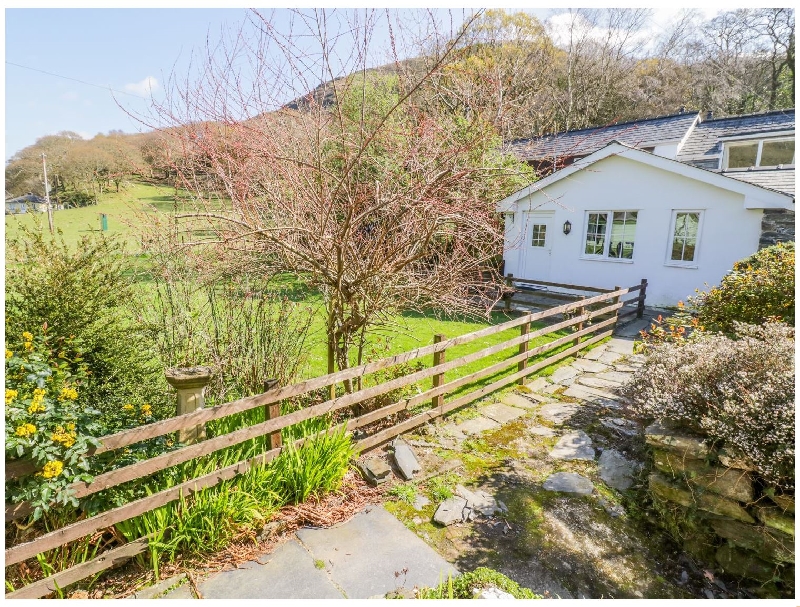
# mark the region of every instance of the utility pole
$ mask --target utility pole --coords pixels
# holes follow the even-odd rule
[[[51,234],[54,234],[54,228],[51,203],[49,195],[49,185],[47,177],[46,160],[46,155],[42,153],[44,180],[45,197],[47,208],[49,228]]]

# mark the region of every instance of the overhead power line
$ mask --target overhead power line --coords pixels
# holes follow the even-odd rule
[[[147,100],[148,98],[131,92],[114,89],[108,86],[99,85],[74,78],[31,67],[8,61],[5,61],[6,64],[37,72],[56,77],[77,82],[86,85],[106,90],[117,93],[136,97],[138,98]]]

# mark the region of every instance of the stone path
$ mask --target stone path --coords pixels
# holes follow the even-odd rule
[[[458,575],[456,569],[381,506],[367,508],[346,523],[325,529],[306,528],[298,530],[294,536],[271,553],[241,565],[235,569],[214,574],[197,582],[197,589],[203,599],[366,599],[402,589],[411,589],[415,586],[434,586],[450,575]],[[186,582],[158,598],[177,599],[198,598]],[[152,592],[138,593],[137,598],[157,598]]]
[[[687,572],[665,557],[663,544],[645,534],[627,517],[623,494],[635,486],[644,448],[642,428],[627,415],[625,402],[616,391],[643,364],[644,358],[633,354],[631,337],[617,336],[546,377],[538,377],[494,402],[476,405],[470,419],[441,421],[403,439],[416,459],[408,470],[410,476],[418,459],[424,478],[410,481],[419,492],[412,504],[386,503],[396,517],[380,506],[361,513],[348,522],[330,529],[302,529],[268,556],[197,582],[202,598],[366,598],[382,596],[401,587],[434,586],[451,573],[488,565],[538,593],[563,598],[691,598],[695,595],[685,590]],[[451,498],[422,496],[426,477],[456,478]],[[169,591],[164,598],[194,598],[187,584]],[[635,336],[649,319],[624,329]],[[510,454],[503,459],[492,459],[497,452]]]

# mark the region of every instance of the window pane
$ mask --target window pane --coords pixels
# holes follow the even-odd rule
[[[604,251],[607,217],[606,213],[590,213],[588,217],[587,233],[585,250],[585,254],[590,255],[602,255]]]
[[[731,146],[729,149],[728,160],[728,168],[745,168],[755,166],[756,163],[758,143],[752,143],[754,144],[739,145]]]
[[[538,247],[544,247],[546,240],[546,224],[535,224],[533,225],[531,246]]]
[[[671,255],[671,260],[680,261],[694,261],[699,223],[699,213],[677,213],[675,221],[675,231],[673,237],[673,243]]]
[[[779,141],[771,142],[765,141],[762,146],[762,154],[759,166],[774,166],[782,164],[793,164],[794,156],[794,140],[790,141]]]
[[[612,258],[627,259],[632,259],[637,218],[637,212],[614,212],[611,230],[611,239],[608,256]]]

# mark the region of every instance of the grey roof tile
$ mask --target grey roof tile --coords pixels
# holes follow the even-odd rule
[[[787,109],[778,111],[708,120],[702,122],[695,127],[676,158],[681,161],[706,157],[717,157],[720,153],[723,146],[719,138],[729,137],[766,134],[779,131],[794,130],[795,126],[795,118],[794,109]]]
[[[595,152],[615,140],[630,146],[634,146],[681,140],[685,135],[697,117],[697,113],[684,113],[668,116],[634,121],[559,133],[531,139],[513,141],[506,144],[505,149],[523,160],[541,160],[567,156],[581,156]]]
[[[720,172],[722,175],[783,193],[794,197],[795,189],[795,169],[774,169]]]

